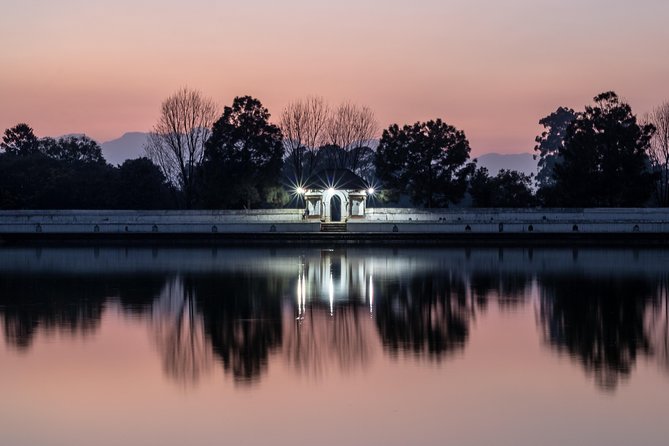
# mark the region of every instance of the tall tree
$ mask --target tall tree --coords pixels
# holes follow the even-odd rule
[[[559,107],[556,111],[540,120],[539,123],[544,129],[541,135],[535,138],[536,145],[534,148],[535,153],[534,158],[539,158],[538,163],[538,171],[536,179],[539,188],[544,188],[553,186],[554,178],[554,166],[559,162],[560,150],[563,148],[567,130],[572,121],[576,118],[576,114],[574,110],[566,107]]]
[[[469,162],[470,154],[470,145],[464,133],[438,119],[422,123],[418,122],[401,128],[395,124],[384,130],[376,153],[375,164],[378,177],[395,198],[402,194],[408,194],[414,204],[430,207],[445,207],[462,199],[467,187],[468,177],[475,171],[475,163]]]
[[[258,100],[249,96],[234,98],[232,106],[226,106],[222,115],[214,125],[211,136],[206,144],[206,150],[202,168],[203,176],[202,197],[205,207],[251,207],[266,201],[269,190],[278,185],[283,162],[284,149],[281,130],[276,126],[269,123],[270,113]]]
[[[39,153],[40,149],[39,139],[35,135],[32,128],[28,125],[24,123],[20,123],[13,127],[5,130],[0,147],[4,151],[9,154],[18,155],[30,155]]]
[[[288,163],[291,170],[291,179],[297,184],[307,179],[312,174],[316,164],[316,158],[318,149],[324,142],[326,128],[330,117],[330,107],[322,97],[312,96],[298,100],[291,103],[283,110],[280,120],[280,125],[284,138],[284,142]]]
[[[656,108],[646,117],[646,121],[654,126],[656,131],[652,139],[648,153],[657,176],[656,189],[656,194],[659,206],[669,206],[669,100]]]
[[[147,156],[159,166],[170,182],[182,191],[184,199],[184,205],[189,208],[193,206],[195,198],[194,191],[196,180],[196,171],[204,155],[204,146],[211,133],[210,128],[216,117],[217,108],[213,100],[205,97],[198,91],[183,88],[162,103],[160,117],[149,136],[149,140],[145,149]]]
[[[587,106],[584,112],[580,112],[568,128],[564,146],[560,151],[562,161],[554,167],[555,177],[555,195],[557,203],[565,206],[594,207],[643,206],[653,192],[654,177],[649,168],[649,159],[647,153],[654,130],[652,125],[640,125],[628,104],[622,102],[614,92],[606,92],[594,97],[594,106]]]

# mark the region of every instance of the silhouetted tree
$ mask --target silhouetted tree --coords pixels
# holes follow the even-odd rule
[[[114,207],[113,199],[115,181],[114,168],[104,162],[62,161],[39,153],[25,156],[18,156],[5,153],[0,155],[0,207],[7,209],[101,209]]]
[[[170,208],[172,203],[170,190],[171,186],[160,169],[147,158],[139,158],[132,160],[127,160],[117,168],[116,182],[114,186],[115,202],[116,207],[122,209],[163,209]]]
[[[330,107],[322,97],[311,96],[291,103],[281,112],[280,125],[283,134],[287,158],[286,167],[290,169],[289,178],[296,184],[300,184],[311,176],[314,172],[318,148],[325,142],[325,135],[330,115]]]
[[[563,149],[568,127],[576,117],[576,112],[572,109],[564,107],[559,107],[556,111],[541,119],[539,123],[544,129],[541,135],[537,136],[535,140],[537,144],[534,148],[535,153],[534,158],[539,158],[538,165],[538,171],[536,179],[538,188],[540,189],[554,186],[554,167],[560,160],[560,151]]]
[[[501,169],[495,177],[489,177],[488,170],[484,167],[479,167],[471,177],[469,190],[475,207],[526,207],[533,206],[535,201],[531,186],[532,181],[532,177],[517,171]]]
[[[402,128],[395,124],[384,131],[377,149],[375,163],[377,175],[386,189],[390,189],[397,196],[402,193],[409,194],[414,204],[430,207],[445,207],[462,199],[466,191],[469,177],[475,170],[475,163],[469,162],[470,146],[463,132],[439,119],[423,123],[417,122],[411,126],[406,125]]]
[[[576,119],[569,125],[564,145],[559,152],[562,161],[554,166],[554,180],[553,196],[559,205],[585,207],[609,207],[624,206],[631,207],[644,205],[653,191],[654,177],[649,168],[650,162],[647,153],[654,130],[652,125],[639,125],[628,104],[621,102],[614,92],[607,92],[594,97],[595,105],[586,107],[585,111],[578,113]]]
[[[4,151],[8,154],[15,155],[33,155],[40,152],[40,147],[39,140],[35,135],[31,127],[24,123],[20,123],[13,127],[5,130],[0,147]]]
[[[58,139],[46,138],[41,138],[42,151],[48,156],[57,160],[68,162],[105,163],[101,148],[97,142],[85,136],[67,136]]]
[[[284,151],[281,130],[276,126],[269,123],[270,113],[258,100],[249,96],[234,98],[232,106],[226,106],[222,115],[214,125],[211,137],[207,142],[204,160],[202,166],[202,182],[201,195],[204,205],[209,208],[222,207],[238,208],[255,206],[266,201],[268,190],[279,185]]]
[[[669,206],[669,101],[656,108],[646,117],[645,121],[655,127],[656,131],[651,140],[650,149],[648,152],[652,163],[653,169],[657,176],[656,189],[656,195],[659,206]]]
[[[188,208],[192,207],[195,201],[194,191],[196,183],[196,175],[197,169],[203,158],[205,144],[211,133],[210,128],[216,117],[217,107],[211,99],[202,96],[199,91],[183,88],[162,103],[160,117],[149,136],[149,140],[145,149],[148,157],[159,166],[168,180],[183,193],[183,205]]]

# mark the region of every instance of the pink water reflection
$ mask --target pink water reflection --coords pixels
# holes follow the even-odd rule
[[[560,333],[541,320],[548,312],[562,321],[575,321],[560,288],[533,272],[525,282],[506,270],[517,252],[507,252],[492,274],[470,262],[459,269],[445,263],[448,258],[459,264],[461,252],[439,253],[439,261],[426,260],[431,256],[401,251],[395,255],[409,266],[402,275],[383,274],[382,263],[394,270],[393,254],[372,256],[375,268],[370,268],[368,253],[348,251],[345,257],[319,254],[307,264],[317,277],[323,264],[357,291],[330,299],[327,286],[299,287],[299,274],[233,274],[241,294],[220,287],[229,283],[223,270],[214,279],[183,275],[171,276],[156,290],[150,305],[134,311],[110,289],[94,330],[81,329],[61,306],[55,317],[64,329],[41,323],[25,349],[4,341],[0,349],[0,438],[2,444],[336,444],[663,444],[668,432],[663,413],[669,402],[669,378],[660,358],[666,300],[644,308],[642,323],[651,349],[618,347],[624,360],[634,350],[629,371],[620,371],[614,388],[601,387],[578,350],[556,347]],[[603,304],[593,290],[588,305],[601,309],[621,308],[631,316],[646,294],[623,297],[622,307],[609,307],[617,296],[609,292]],[[594,282],[600,289],[655,288],[661,284],[653,278],[638,282],[632,277],[619,282],[606,278]],[[602,317],[603,331],[581,329],[571,333],[613,333],[635,340],[636,320],[621,325]],[[208,300],[219,295],[231,302],[219,307]],[[0,309],[6,315],[12,311],[5,294]],[[2,281],[26,283],[4,271]],[[369,269],[373,269],[373,293],[369,293]],[[95,291],[107,285],[86,289],[94,303]],[[607,253],[625,261],[625,253]],[[611,369],[617,358],[604,358]],[[533,252],[532,263],[544,254]],[[485,252],[470,255],[485,260]],[[280,253],[278,263],[287,264]],[[585,252],[580,259],[596,254]]]

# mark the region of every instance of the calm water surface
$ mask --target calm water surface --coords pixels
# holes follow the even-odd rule
[[[0,251],[0,445],[362,445],[455,444],[466,445],[669,444],[669,251],[621,249],[267,249],[5,248]]]

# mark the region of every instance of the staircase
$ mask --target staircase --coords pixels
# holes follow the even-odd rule
[[[345,223],[338,222],[334,223],[321,223],[320,227],[320,231],[323,232],[347,232],[347,224]]]

